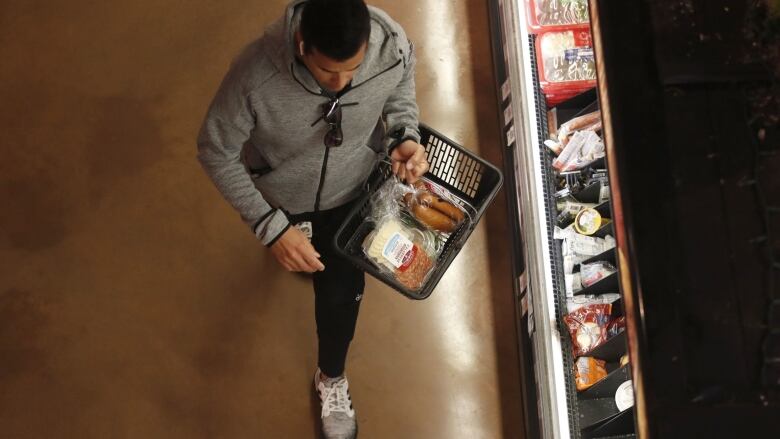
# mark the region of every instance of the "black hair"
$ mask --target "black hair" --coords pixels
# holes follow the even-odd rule
[[[300,30],[306,53],[310,53],[313,48],[324,55],[338,61],[344,61],[354,56],[368,39],[370,35],[370,18],[368,9],[363,0],[311,0],[305,3],[301,19]]]

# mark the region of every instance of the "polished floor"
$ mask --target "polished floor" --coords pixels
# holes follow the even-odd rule
[[[282,12],[285,1],[157,1],[117,2],[24,0],[0,7],[0,333],[0,438],[314,438],[317,412],[309,388],[316,357],[312,294],[307,278],[284,272],[220,197],[195,161],[195,137],[206,107],[233,55]],[[523,426],[504,196],[502,192],[429,300],[410,301],[370,279],[347,366],[362,438],[521,438]],[[418,56],[417,87],[422,120],[495,163],[500,163],[500,135],[492,74],[486,1],[438,0],[373,1],[401,22],[416,44]]]

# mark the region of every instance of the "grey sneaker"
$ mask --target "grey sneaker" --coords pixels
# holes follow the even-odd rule
[[[321,373],[318,368],[314,378],[314,388],[320,399],[321,407],[322,432],[326,439],[353,439],[357,437],[357,426],[355,412],[353,408],[349,392],[348,383],[346,376],[325,380],[320,379]]]

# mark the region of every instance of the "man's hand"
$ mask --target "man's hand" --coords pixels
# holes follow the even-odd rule
[[[392,163],[392,170],[401,180],[405,180],[409,183],[413,183],[424,174],[429,168],[424,147],[412,140],[406,140],[397,146],[392,152],[390,156]]]
[[[312,273],[316,271],[322,271],[326,268],[319,260],[320,256],[303,233],[295,227],[290,227],[271,247],[271,251],[281,265],[289,271],[298,272],[307,272]]]

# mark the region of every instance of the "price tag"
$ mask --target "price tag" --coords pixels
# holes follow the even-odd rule
[[[515,142],[516,138],[516,133],[514,125],[510,126],[508,131],[507,134],[507,147],[511,147]]]
[[[505,109],[504,112],[505,125],[509,125],[513,118],[513,109],[511,101]]]

